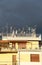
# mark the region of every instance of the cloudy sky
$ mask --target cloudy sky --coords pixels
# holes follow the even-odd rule
[[[33,27],[35,24],[37,28],[37,32],[40,33],[42,33],[42,0],[0,0],[0,26],[5,26],[8,22],[8,25],[11,25],[17,27],[25,27],[27,25]]]

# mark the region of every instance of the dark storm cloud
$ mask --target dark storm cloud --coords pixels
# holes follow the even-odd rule
[[[3,26],[7,23],[10,25],[17,26],[17,27],[21,27],[26,25],[30,26],[28,25],[32,26],[36,24],[38,29],[38,33],[40,29],[41,34],[42,32],[41,30],[42,26],[42,0],[0,0],[0,25],[4,25]]]

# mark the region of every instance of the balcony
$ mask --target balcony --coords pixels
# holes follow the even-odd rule
[[[2,47],[4,48],[0,48],[0,53],[17,53],[17,50],[13,48],[6,48]]]

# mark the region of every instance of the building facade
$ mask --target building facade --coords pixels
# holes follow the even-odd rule
[[[12,33],[11,35],[7,34],[9,35],[2,35],[2,39],[0,41],[0,65],[26,65],[24,64],[28,65],[32,65],[30,64],[34,65],[38,64],[36,65],[42,65],[42,48],[41,35],[37,35],[33,30],[33,33],[32,34],[28,33],[30,34],[21,35]]]

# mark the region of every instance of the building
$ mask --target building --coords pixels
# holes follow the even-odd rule
[[[41,34],[36,34],[35,29],[32,29],[30,33],[30,29],[28,33],[26,33],[22,31],[21,33],[17,33],[17,30],[15,34],[14,30],[10,35],[10,33],[6,35],[5,34],[1,35],[0,46],[0,65],[26,65],[24,64],[28,65],[32,65],[30,64],[34,65],[38,64],[36,65],[42,65],[42,47]]]

